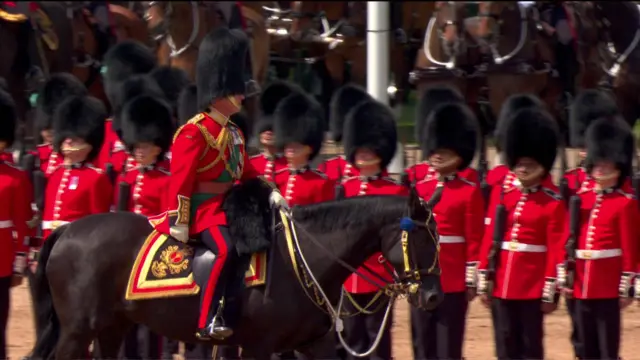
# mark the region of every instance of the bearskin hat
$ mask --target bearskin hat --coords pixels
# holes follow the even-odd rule
[[[465,101],[463,96],[456,88],[446,85],[435,85],[428,88],[423,92],[417,107],[416,109],[415,130],[416,141],[420,144],[425,140],[421,136],[425,134],[423,130],[430,114],[438,105],[449,103],[464,103]]]
[[[281,101],[275,110],[274,115],[274,122],[275,142],[276,146],[279,150],[283,150],[287,144],[294,143],[300,143],[311,147],[312,151],[308,160],[315,158],[318,154],[322,145],[323,139],[324,112],[320,104],[314,99],[303,93],[295,92]]]
[[[76,77],[69,73],[55,73],[46,81],[40,89],[37,95],[36,105],[35,126],[37,134],[44,130],[51,129],[53,125],[52,118],[55,108],[66,98],[72,96],[81,96],[87,94],[87,90],[84,84]]]
[[[344,129],[344,146],[347,159],[350,163],[355,163],[355,154],[359,148],[365,148],[369,149],[379,156],[381,161],[380,167],[384,169],[389,165],[397,149],[397,133],[394,115],[391,109],[378,101],[372,100],[361,102],[347,114]]]
[[[595,120],[602,117],[610,117],[619,114],[619,110],[617,105],[615,99],[605,92],[594,89],[589,89],[580,93],[575,99],[571,105],[569,115],[570,138],[572,147],[577,148],[583,148],[586,146],[585,141],[585,134],[590,124]]]
[[[15,139],[15,135],[17,118],[16,107],[13,97],[7,92],[1,89],[0,90],[0,141],[5,142],[7,147],[10,147],[13,143]]]
[[[110,103],[113,105],[118,89],[118,83],[127,79],[131,76],[138,74],[148,74],[157,64],[156,56],[149,47],[140,42],[132,40],[125,40],[110,48],[104,56],[102,74],[104,84],[105,92]]]
[[[360,103],[364,101],[370,101],[374,99],[367,92],[365,88],[355,84],[347,84],[337,90],[331,99],[330,104],[330,119],[329,128],[333,140],[337,142],[342,141],[346,117],[347,113]]]
[[[152,143],[161,148],[163,154],[168,151],[171,144],[174,131],[170,105],[164,99],[155,97],[148,95],[141,95],[127,102],[121,112],[123,141],[131,153],[137,143]]]
[[[438,106],[431,112],[424,126],[424,130],[422,148],[423,156],[427,157],[432,154],[438,149],[449,149],[457,154],[463,159],[458,169],[463,169],[469,166],[473,159],[477,149],[479,132],[478,123],[475,114],[470,110],[466,104],[450,103]]]
[[[619,179],[623,179],[632,174],[632,166],[635,148],[633,132],[627,123],[620,117],[617,116],[613,118],[605,118],[595,119],[588,128],[585,134],[587,155],[585,161],[585,166],[589,174],[597,161],[609,161],[614,162],[621,173]]]
[[[198,102],[199,110],[205,110],[211,104],[212,100],[233,95],[245,95],[245,72],[248,43],[247,36],[239,29],[229,29],[225,27],[219,27],[206,34],[200,45],[196,67],[196,83],[198,90]]]
[[[0,90],[7,92],[9,92],[9,89],[7,81],[4,78],[0,77]]]
[[[161,89],[155,81],[147,75],[134,75],[128,79],[118,83],[116,95],[111,104],[113,108],[113,114],[112,125],[114,130],[121,137],[121,112],[125,104],[130,100],[138,96],[145,94],[155,97],[164,99],[164,94]]]
[[[178,100],[177,109],[177,113],[178,125],[183,125],[199,112],[197,104],[197,88],[195,84],[190,84],[183,89],[180,93]]]
[[[256,134],[260,134],[264,132],[273,130],[274,123],[273,115],[279,103],[285,98],[295,92],[302,92],[302,89],[295,84],[286,81],[276,80],[264,89],[260,97],[260,119],[256,127]]]
[[[518,94],[510,96],[501,107],[494,135],[496,140],[496,147],[498,151],[502,151],[501,146],[506,124],[511,116],[519,110],[527,108],[537,108],[544,109],[544,103],[536,96],[528,94]]]
[[[163,93],[166,100],[172,106],[172,115],[177,116],[177,104],[180,93],[185,87],[191,83],[189,76],[186,71],[182,70],[183,69],[167,66],[159,66],[152,70],[149,74],[150,77],[156,81]]]
[[[533,107],[522,109],[514,113],[507,119],[502,147],[504,151],[507,165],[513,169],[520,158],[529,157],[537,161],[548,172],[552,169],[560,142],[558,126],[553,118],[546,110]]]
[[[103,103],[99,100],[91,96],[83,95],[85,96],[73,96],[66,99],[56,109],[53,116],[54,132],[54,151],[61,152],[62,143],[68,138],[72,138],[76,137],[85,140],[88,144],[92,145],[92,149],[86,160],[91,161],[97,157],[100,151],[104,140],[105,126],[105,121],[107,117],[107,112]]]

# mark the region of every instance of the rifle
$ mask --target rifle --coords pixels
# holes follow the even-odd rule
[[[491,187],[489,185],[486,180],[488,171],[488,163],[486,157],[486,140],[485,136],[481,134],[480,143],[480,148],[478,168],[479,183],[480,187],[485,203],[485,209],[488,205],[489,199],[491,191]]]
[[[114,167],[112,163],[107,163],[105,166],[105,172],[110,181],[112,185],[115,184],[117,177]]]
[[[121,211],[125,212],[128,211],[131,189],[131,185],[125,181],[121,181],[119,184],[118,200],[117,205],[117,211]]]
[[[341,166],[339,166],[338,171],[339,171],[339,175],[338,180],[336,183],[334,191],[335,191],[335,195],[334,195],[336,200],[340,200],[344,199],[345,195],[345,192],[344,187],[342,183],[343,174],[342,170],[343,170]]]
[[[499,259],[503,241],[503,237],[506,223],[507,213],[506,208],[502,202],[504,195],[504,185],[501,184],[502,188],[500,196],[500,204],[497,205],[494,218],[493,239],[492,246],[488,256],[488,264],[486,274],[487,290],[487,296],[492,296],[494,287],[496,270],[499,265]]]
[[[581,199],[577,194],[570,197],[569,204],[569,237],[565,245],[566,256],[565,263],[565,280],[563,286],[568,289],[573,289],[575,274],[576,253],[579,235],[580,225],[580,217]]]
[[[44,208],[46,184],[46,178],[44,172],[38,169],[32,172],[34,191],[34,218],[31,220],[37,223],[33,224],[36,229],[36,236],[30,238],[29,241],[28,247],[30,247],[29,256],[29,261],[37,261],[38,253],[43,241],[43,231],[41,221]]]

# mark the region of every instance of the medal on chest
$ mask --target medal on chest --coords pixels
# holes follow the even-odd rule
[[[244,143],[243,138],[239,130],[235,127],[232,126],[227,129],[231,134],[232,140],[228,146],[228,150],[229,154],[227,164],[227,169],[235,178],[239,178],[242,174],[244,163],[243,149]]]

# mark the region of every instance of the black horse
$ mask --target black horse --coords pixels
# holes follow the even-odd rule
[[[198,314],[198,296],[132,301],[124,300],[127,283],[136,255],[152,229],[145,217],[123,212],[89,216],[58,229],[46,241],[40,253],[40,259],[36,273],[37,289],[35,298],[37,323],[40,335],[32,353],[32,358],[76,359],[85,356],[90,344],[95,338],[102,358],[116,358],[124,335],[133,323],[144,324],[157,334],[190,343],[199,341],[194,337]],[[425,309],[432,309],[440,303],[443,295],[440,287],[437,236],[431,210],[439,196],[434,196],[432,203],[423,203],[414,192],[410,197],[387,196],[362,197],[293,208],[292,217],[300,248],[296,261],[301,265],[303,254],[308,266],[307,276],[314,275],[332,305],[339,301],[343,284],[349,275],[370,256],[381,250],[398,275],[393,289],[407,295],[410,304]],[[318,304],[313,291],[302,286],[293,267],[293,260],[289,253],[282,221],[274,221],[268,201],[271,188],[259,181],[249,181],[230,190],[224,203],[228,215],[230,232],[237,243],[237,249],[256,243],[255,239],[243,240],[247,236],[264,236],[270,249],[270,279],[267,286],[245,289],[241,301],[241,311],[234,335],[220,345],[241,345],[244,357],[269,360],[270,354],[295,349],[313,358],[313,344],[329,333],[332,323],[324,307]]]

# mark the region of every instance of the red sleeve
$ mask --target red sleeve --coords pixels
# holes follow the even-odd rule
[[[492,189],[486,215],[484,218],[484,233],[482,237],[482,241],[480,246],[479,259],[479,265],[478,269],[482,270],[486,270],[488,265],[488,258],[493,242],[493,226],[496,208],[500,201],[500,196],[501,190],[500,186],[494,186]]]
[[[409,190],[407,187],[400,185],[396,185],[395,190],[395,195],[404,196],[408,196],[409,194]]]
[[[244,165],[243,173],[240,180],[242,181],[246,181],[252,179],[254,179],[262,175],[256,168],[245,150],[244,157],[244,161],[245,167]]]
[[[113,201],[113,194],[114,192],[113,187],[107,175],[103,173],[98,176],[98,177],[94,186],[92,199],[91,200],[91,214],[105,213],[110,211]]]
[[[548,205],[547,216],[547,230],[546,234],[547,252],[547,259],[545,276],[548,278],[557,278],[557,265],[564,263],[564,245],[567,238],[565,236],[565,229],[567,225],[567,212],[564,201],[559,200],[553,202]]]
[[[474,262],[478,261],[479,254],[484,232],[484,200],[481,191],[477,186],[473,186],[471,195],[465,208],[465,238],[467,246],[467,262]]]
[[[13,194],[13,199],[10,203],[13,209],[12,214],[12,221],[17,235],[15,240],[16,244],[15,248],[16,252],[26,253],[28,248],[25,244],[25,238],[33,235],[33,229],[29,225],[29,221],[33,219],[33,211],[31,205],[33,201],[33,188],[29,179],[26,173],[22,171],[16,171],[17,175],[16,184]]]
[[[620,213],[619,220],[620,242],[622,250],[622,258],[623,262],[622,267],[622,272],[634,272],[637,266],[638,246],[638,241],[639,237],[638,226],[640,218],[638,211],[638,204],[636,199],[630,199],[621,210]]]
[[[415,181],[415,173],[411,170],[415,169],[415,166],[411,166],[411,167],[405,169],[404,172],[406,173],[407,179],[410,183]]]

